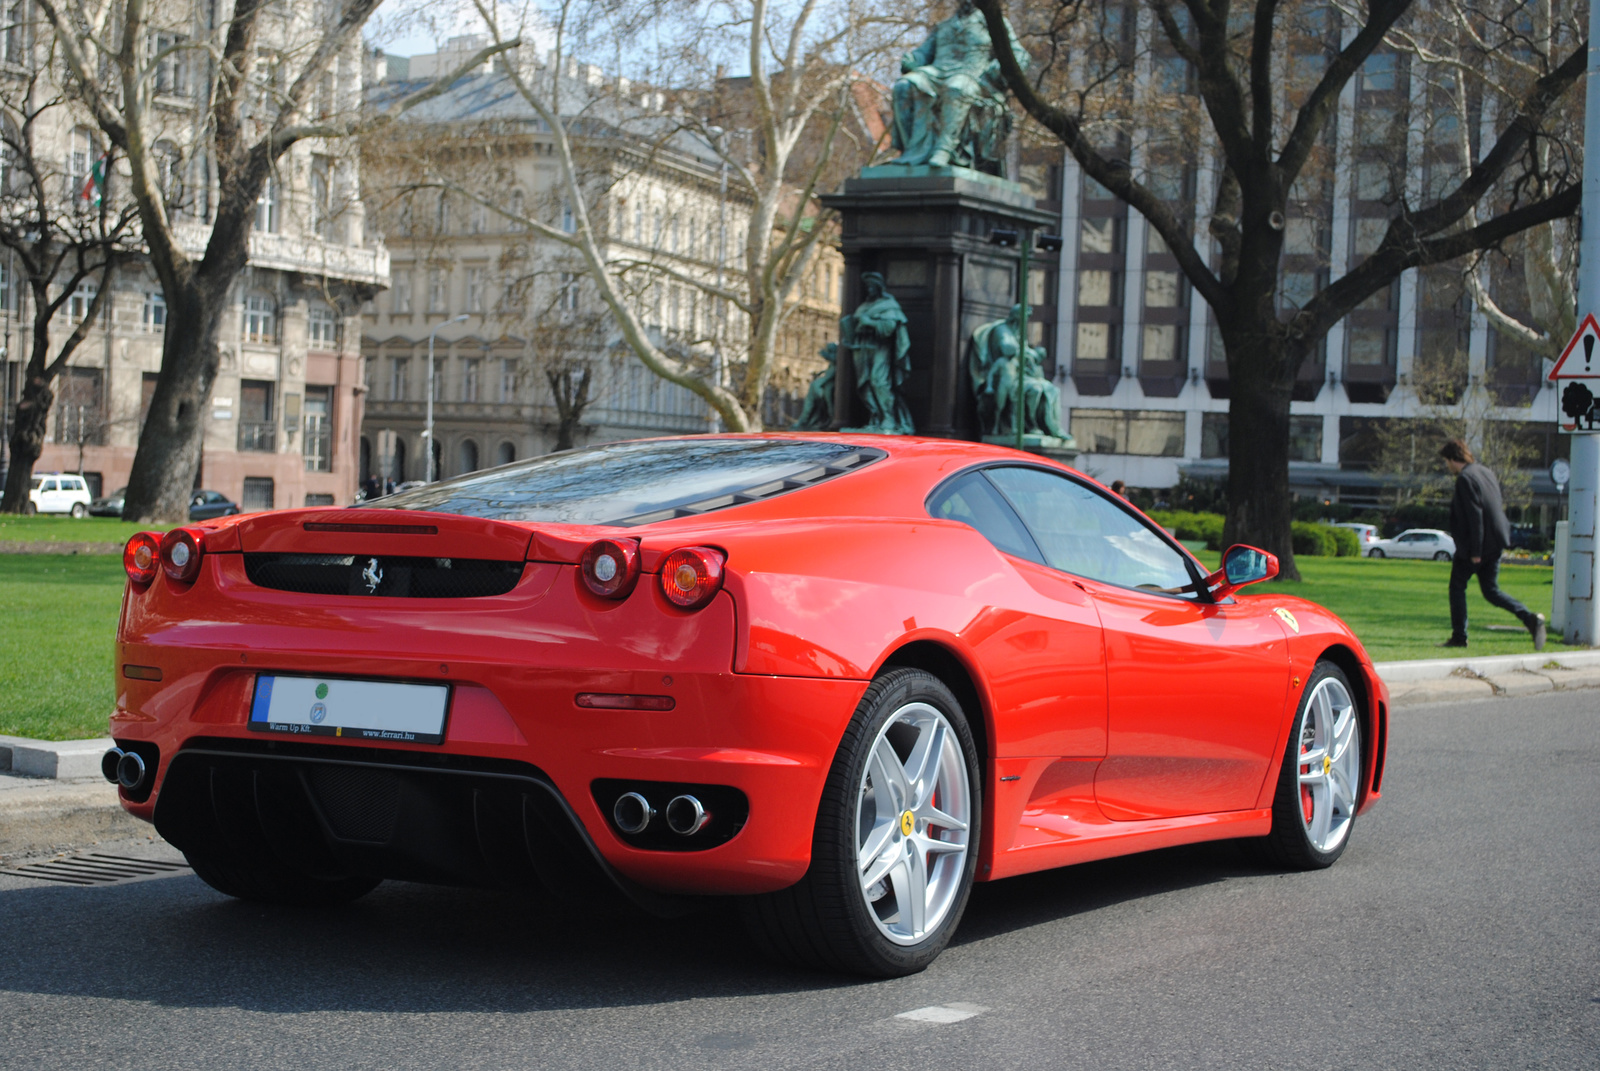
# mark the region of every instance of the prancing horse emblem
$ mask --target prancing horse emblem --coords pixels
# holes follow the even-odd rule
[[[377,558],[370,558],[366,568],[361,575],[368,588],[369,594],[373,593],[383,580],[383,574]]]

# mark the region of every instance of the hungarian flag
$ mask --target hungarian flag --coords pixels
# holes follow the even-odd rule
[[[102,155],[90,168],[85,177],[80,194],[81,199],[97,208],[101,203],[105,184],[108,155]]]

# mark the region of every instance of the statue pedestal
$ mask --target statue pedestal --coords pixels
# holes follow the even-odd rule
[[[1035,200],[1019,184],[963,168],[906,167],[892,164],[868,169],[822,201],[840,213],[845,269],[841,307],[851,311],[862,301],[861,274],[877,270],[908,316],[912,370],[904,392],[917,434],[974,440],[981,437],[966,364],[968,339],[978,324],[1005,318],[1018,296],[1019,251],[990,244],[989,236],[995,228],[1058,230],[1059,216],[1036,208]],[[1033,250],[1030,271],[1034,281],[1032,322],[1043,326],[1035,342],[1047,347],[1046,373],[1053,376],[1059,254]],[[833,427],[864,425],[867,416],[854,394],[854,374],[847,352],[840,352]]]
[[[1065,439],[1033,433],[1026,433],[1023,438],[1023,450],[1040,454],[1069,465],[1073,465],[1079,453],[1072,436]],[[991,444],[1015,448],[1017,444],[1015,435],[983,435],[981,441]]]

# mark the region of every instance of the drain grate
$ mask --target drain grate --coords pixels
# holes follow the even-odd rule
[[[37,862],[0,870],[3,874],[81,886],[110,885],[142,878],[186,871],[190,868],[183,862],[91,853],[83,855]]]

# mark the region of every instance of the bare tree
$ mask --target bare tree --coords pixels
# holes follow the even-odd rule
[[[1024,39],[1045,56],[1026,74],[1005,49],[998,55],[1006,80],[1029,115],[1060,140],[1088,176],[1141,213],[1170,250],[1185,277],[1212,310],[1229,370],[1230,455],[1226,539],[1265,547],[1279,555],[1284,575],[1294,577],[1288,471],[1289,401],[1299,370],[1337,322],[1408,269],[1443,263],[1494,247],[1520,232],[1572,214],[1579,205],[1577,149],[1565,135],[1564,118],[1584,69],[1587,45],[1568,21],[1552,27],[1550,52],[1529,55],[1527,69],[1499,86],[1480,80],[1468,124],[1476,133],[1469,168],[1445,182],[1397,183],[1386,225],[1343,276],[1292,296],[1284,294],[1285,229],[1298,207],[1332,189],[1332,137],[1345,87],[1392,33],[1407,32],[1467,67],[1484,64],[1496,48],[1512,47],[1495,28],[1509,26],[1517,0],[1485,0],[1463,9],[1474,36],[1421,0],[1369,0],[1340,14],[1325,1],[1138,0],[1112,8],[1071,3],[1018,13]],[[1215,168],[1209,205],[1175,203],[1129,153],[1134,140],[1181,142],[1187,136],[1191,163]],[[1005,12],[1002,0],[976,0],[998,37]],[[1357,115],[1362,131],[1402,121],[1403,115]],[[1154,41],[1142,64],[1133,61],[1127,42]],[[1152,91],[1174,97],[1170,109],[1150,108]],[[1128,30],[1140,19],[1152,29],[1144,38]],[[1553,150],[1543,165],[1540,147]]]
[[[54,383],[99,318],[107,302],[117,265],[128,257],[137,238],[136,213],[125,203],[119,206],[109,184],[114,176],[111,154],[92,145],[69,146],[63,136],[82,112],[32,65],[27,76],[0,79],[0,242],[20,278],[5,280],[5,301],[27,297],[30,343],[9,440],[10,460],[0,512],[19,513],[28,509],[32,470],[41,453],[55,396]],[[63,322],[70,328],[63,340],[55,327]],[[8,28],[26,37],[27,26]]]
[[[202,418],[219,366],[218,332],[235,281],[245,266],[258,203],[281,158],[306,139],[339,138],[387,122],[436,93],[449,78],[367,119],[328,105],[328,82],[341,58],[351,58],[360,47],[359,32],[379,0],[338,0],[315,10],[256,0],[237,0],[230,10],[181,2],[154,7],[145,0],[36,0],[52,28],[68,91],[82,100],[111,144],[126,158],[131,188],[149,258],[170,309],[161,365],[130,478],[124,516],[143,522],[184,519],[201,448]],[[195,176],[212,196],[203,218],[210,224],[199,252],[180,235],[161,148],[176,126],[187,132],[180,140],[189,160],[204,163]],[[156,100],[166,92],[174,64],[185,64],[191,107],[177,112]]]
[[[541,27],[554,43],[544,63],[510,62],[503,67],[516,92],[546,126],[553,142],[563,218],[541,217],[471,188],[441,168],[428,176],[577,256],[627,346],[651,372],[700,396],[734,431],[760,429],[763,399],[781,333],[800,303],[802,286],[821,242],[831,233],[829,215],[817,199],[831,177],[870,161],[881,146],[862,98],[862,64],[886,49],[894,34],[872,33],[882,20],[843,16],[825,26],[813,1],[781,16],[764,0],[752,0],[675,13],[671,33],[659,25],[670,12],[663,6],[618,6],[563,0],[547,11],[473,1],[478,15],[496,44],[511,40],[510,26]],[[650,214],[647,235],[626,231],[622,199],[645,196],[643,183],[653,162],[685,149],[714,160],[736,218],[722,221],[715,250],[694,268],[672,250]],[[651,79],[610,98],[573,99],[575,57],[652,24],[652,39],[670,41],[653,60]],[[667,337],[650,311],[673,286],[693,293],[699,306],[712,311],[699,328]],[[706,43],[727,39],[737,33],[751,75],[738,83],[719,78]],[[592,133],[598,121],[631,142],[632,161],[619,161],[616,139],[608,145]],[[627,249],[616,240],[631,232]]]

